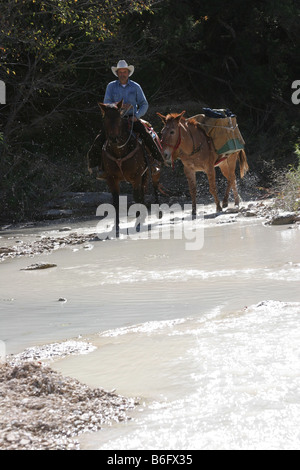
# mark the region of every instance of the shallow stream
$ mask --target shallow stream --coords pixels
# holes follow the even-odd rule
[[[132,419],[125,423],[117,423],[94,434],[81,436],[82,447],[89,449],[279,449],[300,448],[300,359],[299,355],[300,333],[300,229],[296,226],[266,226],[260,218],[224,214],[217,217],[208,217],[197,221],[197,230],[203,234],[203,248],[186,250],[186,239],[145,237],[140,239],[124,238],[89,243],[56,250],[49,254],[4,261],[0,266],[1,277],[0,298],[0,339],[5,343],[7,354],[17,353],[30,346],[81,337],[97,347],[89,354],[68,357],[54,362],[51,366],[66,375],[70,375],[93,386],[114,389],[121,394],[140,398],[141,405],[131,414]],[[32,263],[56,263],[54,268],[30,271],[22,270]],[[93,220],[71,230],[92,231],[97,229]],[[32,229],[14,234],[20,240],[35,235]]]

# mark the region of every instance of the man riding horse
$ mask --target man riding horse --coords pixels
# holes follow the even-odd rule
[[[151,168],[152,172],[158,171],[153,160],[164,162],[163,158],[158,148],[151,135],[140,120],[141,117],[144,116],[148,109],[148,103],[140,84],[128,79],[134,73],[134,65],[128,65],[125,60],[120,60],[116,67],[112,66],[111,69],[113,73],[118,79],[109,83],[107,86],[104,98],[104,104],[111,104],[119,102],[123,99],[124,117],[127,117],[132,130],[139,135],[150,152],[151,164]],[[97,179],[105,179],[106,175],[103,169],[102,162],[102,148],[105,142],[106,138],[104,131],[102,127],[87,155],[89,172],[92,173],[95,167],[97,170]]]

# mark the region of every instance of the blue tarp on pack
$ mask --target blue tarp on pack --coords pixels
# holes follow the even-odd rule
[[[219,109],[203,108],[203,113],[204,111],[205,116],[212,118],[217,118],[236,117],[229,109]]]

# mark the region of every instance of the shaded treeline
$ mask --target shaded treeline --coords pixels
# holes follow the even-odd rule
[[[240,128],[247,143],[247,153],[251,169],[264,179],[269,179],[271,169],[285,167],[296,158],[293,152],[299,138],[300,120],[300,105],[293,104],[291,100],[293,82],[300,79],[300,9],[298,0],[225,1],[217,0],[147,0],[104,0],[100,1],[70,0],[7,0],[1,7],[0,30],[1,80],[6,84],[6,105],[1,104],[0,217],[15,220],[35,216],[45,202],[65,190],[98,190],[97,183],[89,178],[86,169],[85,156],[99,127],[100,113],[96,102],[103,100],[106,84],[114,78],[110,69],[120,58],[135,65],[136,71],[132,78],[141,84],[150,103],[147,117],[158,131],[162,127],[154,112],[181,111],[185,108],[188,116],[201,111],[202,107],[229,108],[237,114]]]

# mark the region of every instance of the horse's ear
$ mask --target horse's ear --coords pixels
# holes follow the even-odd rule
[[[106,108],[106,105],[102,103],[98,102],[98,106],[100,107],[102,114],[103,118],[104,117]]]
[[[183,119],[183,117],[186,112],[185,110],[183,111],[179,114],[177,118],[179,118],[179,121],[182,117]]]
[[[118,109],[121,109],[123,106],[123,99],[120,99],[122,100],[117,103],[116,104]]]
[[[165,122],[166,124],[166,117],[159,113],[159,112],[155,113],[160,117],[164,124]]]

